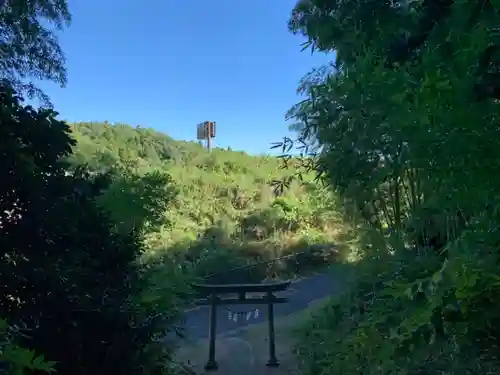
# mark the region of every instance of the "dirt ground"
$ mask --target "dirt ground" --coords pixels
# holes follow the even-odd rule
[[[229,375],[252,375],[257,374],[266,375],[270,374],[277,375],[291,375],[298,374],[296,363],[292,351],[294,340],[293,331],[306,316],[326,301],[322,300],[313,302],[308,310],[282,317],[277,317],[275,322],[276,348],[276,356],[281,365],[276,368],[270,368],[266,366],[268,358],[268,328],[267,323],[257,324],[217,336],[216,347],[216,358],[220,368],[216,371],[206,372],[203,368],[207,360],[208,354],[208,340],[201,340],[197,343],[183,346],[177,353],[177,360],[187,365],[198,375],[206,374]]]

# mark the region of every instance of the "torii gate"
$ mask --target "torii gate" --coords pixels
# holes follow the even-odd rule
[[[269,338],[269,359],[266,365],[270,367],[278,367],[279,363],[276,357],[275,348],[274,309],[274,304],[287,302],[288,298],[275,296],[274,293],[286,290],[291,282],[287,281],[283,282],[256,284],[194,284],[193,288],[200,292],[207,297],[207,302],[204,301],[198,304],[210,306],[209,329],[209,347],[208,360],[205,366],[205,371],[213,371],[218,369],[218,364],[215,357],[216,330],[217,316],[217,306],[222,305],[251,304],[266,304],[268,308]],[[261,297],[248,297],[247,293],[264,293],[265,295]],[[221,298],[222,295],[237,294],[237,297]]]

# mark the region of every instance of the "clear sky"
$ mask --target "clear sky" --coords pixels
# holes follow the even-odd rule
[[[61,35],[60,42],[67,56],[68,84],[64,89],[45,83],[41,86],[50,96],[61,118],[71,121],[110,121],[155,128],[177,139],[192,140],[196,139],[196,124],[205,120],[217,121],[217,136],[213,145],[255,153],[268,152],[270,142],[278,141],[288,133],[284,117],[286,110],[299,100],[296,90],[300,78],[314,67],[328,61],[325,55],[313,55],[308,51],[301,52],[302,39],[288,32],[287,21],[296,0],[154,0],[136,1],[68,0],[74,23]]]

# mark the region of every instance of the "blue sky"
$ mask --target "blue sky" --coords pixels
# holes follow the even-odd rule
[[[313,55],[308,51],[301,52],[302,39],[287,31],[287,20],[296,0],[164,0],[130,1],[68,0],[74,23],[61,35],[60,42],[67,56],[68,86],[63,89],[47,82],[41,86],[50,96],[61,118],[71,121],[110,121],[155,128],[177,139],[194,140],[196,136],[196,124],[205,120],[217,121],[217,137],[214,141],[215,146],[244,150],[251,153],[268,152],[270,142],[278,141],[288,133],[284,117],[286,110],[299,100],[295,90],[301,77],[313,68],[328,61],[325,55]]]

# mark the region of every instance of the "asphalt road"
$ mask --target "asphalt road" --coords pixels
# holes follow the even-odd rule
[[[339,288],[339,283],[335,281],[331,273],[315,275],[292,283],[289,287],[287,291],[275,294],[278,296],[285,296],[289,298],[288,302],[275,305],[275,318],[304,310],[314,301],[326,297],[337,292]],[[217,334],[223,333],[250,325],[266,322],[268,314],[267,309],[267,305],[232,305],[226,306],[222,305],[217,307]],[[209,306],[201,306],[199,308],[186,312],[184,317],[186,338],[190,341],[202,339],[208,337],[209,320]]]

